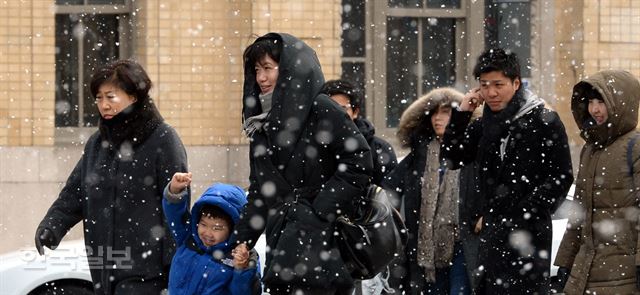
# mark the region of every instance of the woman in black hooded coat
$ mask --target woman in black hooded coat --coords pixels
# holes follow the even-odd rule
[[[353,288],[353,282],[335,245],[335,221],[338,216],[353,213],[353,200],[362,194],[370,180],[372,161],[367,142],[344,111],[326,95],[320,93],[324,78],[315,52],[302,41],[288,34],[270,33],[257,39],[244,53],[245,73],[243,100],[244,129],[250,139],[250,184],[247,206],[236,228],[239,245],[236,249],[243,249],[245,244],[251,249],[260,235],[266,230],[267,247],[265,271],[263,278],[266,289],[271,294],[320,294],[342,294]],[[269,83],[258,82],[257,70],[277,70],[277,82]],[[267,59],[273,63],[262,63]]]

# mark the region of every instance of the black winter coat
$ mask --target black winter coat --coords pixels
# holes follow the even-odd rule
[[[120,149],[113,149],[101,139],[100,132],[93,134],[87,142],[83,155],[68,178],[66,184],[40,224],[38,228],[48,228],[53,231],[57,245],[71,227],[82,220],[85,244],[87,248],[91,274],[96,294],[113,294],[116,287],[126,284],[136,292],[145,292],[134,287],[143,279],[147,281],[157,281],[166,288],[169,265],[175,249],[175,245],[165,225],[162,204],[163,190],[175,172],[188,170],[186,153],[181,141],[175,131],[165,123],[160,123],[145,141],[132,147],[123,145]]]
[[[564,126],[556,113],[545,108],[536,96],[525,95],[525,103],[516,116],[511,119],[507,125],[505,137],[481,145],[483,122],[488,111],[479,119],[467,126],[472,113],[454,110],[443,141],[442,155],[455,166],[476,161],[480,170],[479,189],[484,201],[484,207],[481,214],[484,218],[484,225],[480,234],[479,263],[485,272],[478,291],[479,294],[548,294],[552,233],[551,215],[564,199],[573,179],[570,154]]]
[[[252,248],[261,233],[265,231],[268,248],[263,279],[268,288],[287,286],[307,288],[344,288],[353,286],[353,281],[346,269],[334,242],[335,220],[338,215],[353,213],[352,201],[363,193],[369,181],[372,167],[370,151],[366,141],[355,125],[341,108],[327,96],[320,93],[324,80],[315,52],[300,40],[287,34],[271,33],[260,38],[275,38],[283,45],[280,59],[278,83],[272,97],[272,107],[267,120],[269,129],[256,131],[250,138],[250,182],[248,202],[240,221],[236,226],[238,242],[245,242]],[[252,65],[245,65],[244,117],[248,118],[261,113],[261,105],[253,102],[259,93]]]
[[[428,146],[433,137],[425,134],[421,134],[418,136],[414,137],[411,143],[411,152],[401,160],[394,170],[386,176],[382,186],[388,189],[388,190],[399,194],[397,202],[398,208],[403,207],[402,213],[408,230],[408,239],[403,259],[398,264],[393,266],[390,273],[392,277],[391,281],[400,283],[408,294],[420,294],[421,290],[425,290],[427,283],[424,276],[424,272],[417,262],[417,251],[419,222],[421,202],[422,175],[424,174]],[[399,275],[403,275],[400,277],[394,277]]]
[[[360,117],[354,121],[360,132],[362,133],[371,149],[371,152],[373,160],[373,178],[372,182],[377,185],[381,185],[384,176],[390,173],[397,165],[397,159],[393,147],[385,140],[379,137],[375,136],[375,128],[371,122],[364,118]]]

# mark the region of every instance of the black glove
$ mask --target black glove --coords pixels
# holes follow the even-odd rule
[[[55,243],[55,238],[53,233],[50,229],[46,228],[41,228],[36,232],[35,239],[35,245],[37,250],[40,255],[44,255],[44,250],[43,246],[45,246],[53,250],[58,246]]]
[[[563,267],[559,267],[557,274],[558,285],[560,286],[563,290],[568,280],[570,272],[570,269]]]
[[[639,291],[640,289],[640,266],[636,266],[636,287]]]

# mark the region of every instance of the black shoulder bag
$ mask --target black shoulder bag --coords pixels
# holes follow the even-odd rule
[[[339,250],[347,268],[354,279],[370,279],[382,271],[396,257],[402,253],[407,242],[407,230],[403,220],[399,213],[391,204],[388,199],[388,192],[376,185],[370,185],[365,196],[361,198],[356,206],[356,212],[353,219],[343,216],[337,218],[337,228],[340,235],[337,240]]]

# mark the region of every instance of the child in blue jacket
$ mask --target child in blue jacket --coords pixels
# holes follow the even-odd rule
[[[173,258],[169,276],[169,294],[251,294],[260,292],[257,252],[234,253],[229,255],[234,247],[231,242],[233,235],[234,224],[239,220],[241,211],[247,202],[245,192],[237,186],[219,183],[208,188],[192,207],[190,215],[188,208],[188,187],[191,181],[191,173],[176,173],[164,191],[163,208],[168,224],[175,239],[178,248]]]

